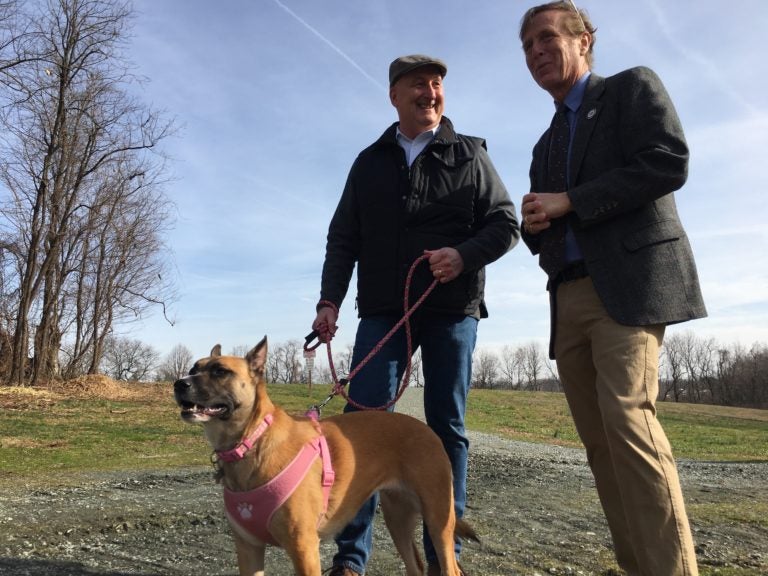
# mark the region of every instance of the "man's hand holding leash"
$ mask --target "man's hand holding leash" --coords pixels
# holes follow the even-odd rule
[[[435,278],[442,284],[449,282],[459,276],[462,272],[464,268],[464,263],[462,257],[455,248],[446,247],[436,250],[425,250],[424,254],[428,256],[430,270]]]
[[[319,308],[315,319],[312,325],[312,329],[316,332],[319,342],[324,343],[330,342],[337,330],[338,310],[329,304]]]

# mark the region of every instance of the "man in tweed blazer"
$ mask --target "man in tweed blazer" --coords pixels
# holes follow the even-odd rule
[[[650,576],[694,575],[698,573],[694,548],[671,447],[656,417],[655,403],[658,393],[658,356],[666,325],[706,316],[692,252],[677,212],[673,193],[683,185],[687,176],[688,150],[679,120],[661,80],[649,68],[634,68],[605,79],[591,72],[595,29],[584,11],[577,10],[571,2],[559,1],[529,9],[521,21],[520,35],[528,67],[536,83],[549,93],[568,122],[567,149],[560,189],[552,189],[557,175],[550,168],[550,138],[555,128],[546,131],[534,148],[530,172],[531,192],[523,197],[524,240],[547,273],[552,319],[550,346],[578,432],[583,441],[614,542],[617,561],[628,574]]]

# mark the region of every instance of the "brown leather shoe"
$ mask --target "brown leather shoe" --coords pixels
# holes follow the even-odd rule
[[[441,576],[442,574],[439,564],[429,564],[427,570],[426,576]],[[459,564],[460,575],[463,576],[469,576],[460,564]]]

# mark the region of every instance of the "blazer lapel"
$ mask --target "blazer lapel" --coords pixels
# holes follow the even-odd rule
[[[579,173],[586,150],[601,111],[603,104],[600,99],[604,91],[605,83],[605,78],[592,73],[589,78],[583,101],[578,114],[578,120],[571,147],[569,168],[570,172],[569,177],[572,186],[576,185]]]

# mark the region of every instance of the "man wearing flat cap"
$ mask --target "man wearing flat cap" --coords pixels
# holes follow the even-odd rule
[[[399,119],[356,158],[329,227],[317,314],[312,328],[327,342],[335,334],[338,312],[346,295],[353,271],[357,265],[357,310],[360,319],[353,351],[352,368],[358,365],[403,317],[405,281],[412,264],[424,254],[428,260],[416,268],[410,283],[410,303],[415,302],[435,278],[439,283],[410,319],[412,350],[421,349],[426,423],[439,435],[452,464],[456,513],[461,518],[465,508],[468,443],[464,421],[478,321],[488,315],[484,299],[485,266],[504,255],[520,238],[514,207],[486,151],[485,140],[456,133],[451,122],[444,115],[443,81],[448,69],[443,61],[422,54],[397,57],[389,66],[390,98]],[[406,333],[402,327],[371,357],[349,383],[350,401],[344,411],[385,405],[393,399],[410,359]],[[364,574],[372,543],[372,524],[377,502],[375,495],[337,538],[338,550],[329,576],[358,576]],[[424,544],[429,576],[441,574],[431,541],[425,533]]]

